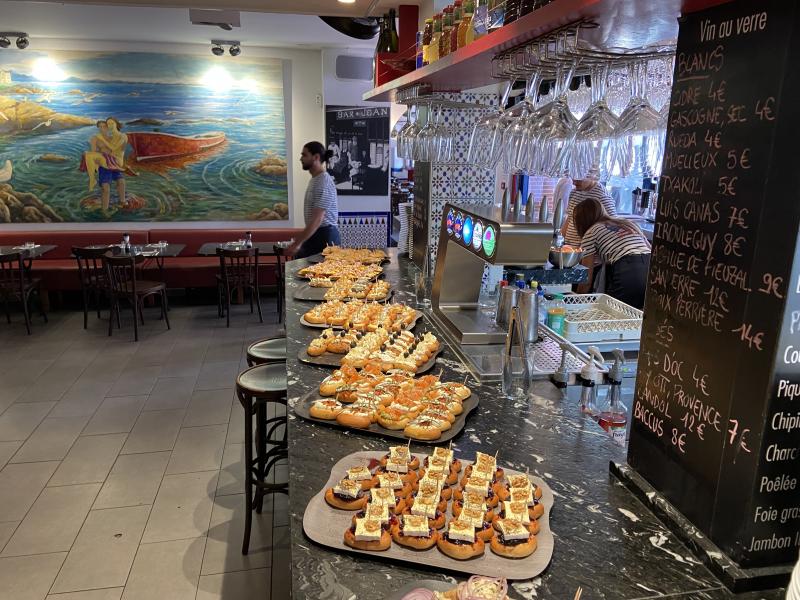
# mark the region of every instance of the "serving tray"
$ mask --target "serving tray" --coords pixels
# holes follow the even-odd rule
[[[306,261],[311,264],[316,264],[320,263],[324,261],[326,257],[323,254],[320,253],[306,257]],[[382,265],[390,263],[390,258],[387,256],[378,264]]]
[[[393,439],[398,439],[406,442],[410,439],[415,442],[422,444],[438,444],[449,441],[462,431],[466,423],[466,417],[478,407],[479,399],[474,392],[462,404],[463,412],[457,415],[449,430],[442,432],[442,436],[434,440],[421,440],[407,437],[402,430],[389,430],[376,423],[367,428],[361,429],[339,424],[336,420],[327,420],[315,418],[310,415],[310,407],[317,400],[331,399],[333,397],[322,397],[317,390],[313,390],[298,400],[294,409],[296,414],[302,418],[323,425],[338,429],[352,431],[369,435]]]
[[[341,325],[337,325],[317,324],[308,322],[303,315],[300,319],[301,324],[307,327],[314,328],[322,329],[326,329],[330,328],[336,330],[341,330],[345,328]],[[409,331],[413,329],[417,324],[420,319],[424,316],[422,312],[416,310],[416,316],[412,323],[403,328]]]
[[[347,469],[368,464],[371,459],[379,460],[386,452],[361,451],[346,456],[337,462],[331,470],[329,479],[324,486],[311,500],[307,506],[303,518],[303,528],[306,535],[314,542],[338,550],[361,555],[373,556],[413,565],[424,564],[431,567],[463,573],[495,577],[502,576],[509,580],[521,580],[536,577],[546,569],[552,557],[554,538],[549,525],[549,517],[554,501],[553,493],[545,481],[538,477],[529,475],[530,479],[542,489],[541,501],[544,505],[544,514],[539,520],[540,530],[537,536],[538,547],[531,556],[521,559],[509,559],[494,554],[486,542],[486,550],[482,556],[463,561],[453,559],[442,553],[436,547],[423,551],[418,551],[392,543],[388,551],[374,552],[358,550],[345,545],[343,539],[345,530],[350,526],[354,511],[337,510],[327,504],[324,499],[325,491],[346,476]],[[459,457],[462,464],[462,471],[473,462]],[[503,467],[507,475],[516,475],[521,473]],[[451,519],[451,509],[448,505],[447,522]],[[422,462],[425,456],[415,454]]]
[[[302,362],[306,364],[336,368],[341,367],[341,359],[346,355],[326,352],[318,356],[310,356],[307,352],[307,347],[302,347],[298,353],[298,359]],[[436,353],[413,374],[417,375],[422,374],[432,369],[435,365],[437,357],[443,352],[444,348],[441,344]]]
[[[307,282],[296,289],[293,296],[295,300],[306,301],[324,302],[325,300],[324,296],[329,288],[311,287]],[[387,297],[381,300],[377,300],[376,302],[387,302],[394,296],[394,289],[390,289]]]

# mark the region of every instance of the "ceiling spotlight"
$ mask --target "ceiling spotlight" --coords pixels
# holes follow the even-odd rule
[[[232,45],[229,50],[230,55],[236,57],[234,56],[238,56],[241,52],[241,49],[239,45]]]
[[[29,45],[29,39],[26,37],[18,37],[16,41],[16,45],[18,49],[22,50],[26,49]]]
[[[10,41],[7,37],[3,36],[4,37],[0,37],[0,48],[7,48],[9,47],[11,42]]]
[[[214,45],[211,49],[212,53],[216,56],[222,56],[224,53],[224,48],[220,45]]]

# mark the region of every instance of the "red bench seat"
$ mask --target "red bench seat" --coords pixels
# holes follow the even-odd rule
[[[193,287],[212,287],[216,285],[215,275],[219,273],[219,259],[215,256],[198,256],[197,252],[202,244],[209,242],[217,243],[240,239],[244,234],[244,230],[220,229],[157,229],[130,231],[131,243],[139,245],[165,240],[171,243],[187,245],[178,257],[166,257],[162,274],[154,260],[147,266],[148,279],[163,279],[169,288]],[[77,263],[71,255],[72,247],[121,242],[123,230],[47,230],[35,228],[29,230],[0,231],[0,245],[16,246],[28,241],[56,245],[55,249],[32,262],[32,268],[35,276],[41,279],[44,291],[80,290]],[[252,235],[255,242],[271,242],[284,241],[295,238],[300,229],[281,228],[277,229],[252,229]],[[265,256],[259,260],[265,265],[258,270],[261,285],[275,284],[274,257]]]

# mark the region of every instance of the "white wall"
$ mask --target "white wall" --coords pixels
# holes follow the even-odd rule
[[[287,143],[287,161],[291,167],[288,173],[288,182],[290,213],[290,227],[303,227],[303,203],[305,190],[309,176],[301,167],[299,157],[303,144],[313,140],[324,141],[324,123],[322,53],[318,50],[301,50],[278,48],[246,47],[248,57],[278,58],[285,61],[284,76],[284,85]],[[36,50],[128,51],[207,55],[210,49],[207,45],[156,44],[145,43],[63,40],[37,38]],[[268,227],[286,228],[286,221],[244,221],[214,222],[204,222],[125,223],[127,229],[188,228],[201,228],[226,227],[243,229],[249,226],[261,228]],[[104,229],[121,227],[123,223],[62,223],[45,225],[53,229]],[[32,224],[3,224],[4,229],[30,229]]]
[[[372,88],[372,81],[339,80],[335,75],[335,67],[336,57],[343,54],[372,57],[372,52],[352,50],[345,51],[332,49],[322,50],[324,93],[325,105],[357,106],[361,105],[374,106],[388,106],[388,104],[369,102],[363,102],[362,94]],[[339,210],[345,212],[368,212],[373,211],[388,212],[390,208],[390,199],[388,189],[386,195],[380,196],[355,196],[339,195]]]

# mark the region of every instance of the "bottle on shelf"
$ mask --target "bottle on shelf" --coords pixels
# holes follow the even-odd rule
[[[505,0],[490,0],[489,9],[488,31],[491,32],[503,26],[504,22],[505,8],[506,4]]]
[[[546,324],[547,312],[547,308],[546,304],[545,291],[541,284],[537,282],[537,291],[539,311],[539,320],[541,324]]]
[[[415,69],[419,69],[424,65],[423,58],[423,31],[417,31],[416,36],[415,66]]]
[[[524,273],[517,273],[515,276],[515,285],[520,289],[524,289],[527,287],[525,281],[525,277]]]
[[[596,381],[599,375],[599,370],[595,363],[596,357],[602,365],[603,359],[596,346],[589,346],[588,351],[591,361],[583,367],[580,373],[581,388],[580,408],[581,412],[588,415],[593,416],[597,415],[597,394]]]
[[[614,364],[608,375],[609,388],[606,406],[598,413],[598,423],[609,435],[616,444],[621,445],[625,444],[627,433],[627,425],[628,417],[626,408],[621,400],[621,389],[623,376],[622,365],[625,361],[623,352],[616,348],[613,352],[615,359]]]
[[[375,51],[376,55],[382,52],[386,52],[391,51],[388,49],[387,26],[387,20],[385,16],[378,19],[379,27],[379,33]]]
[[[443,16],[442,33],[439,46],[439,58],[442,58],[450,53],[450,40],[452,35],[453,19],[453,5],[448,5],[444,10]]]
[[[465,0],[462,11],[462,18],[458,30],[458,48],[462,48],[468,44],[468,34],[471,30],[472,24],[472,19],[474,12],[474,0]]]
[[[433,18],[429,18],[425,20],[425,25],[422,36],[422,60],[423,66],[430,64],[430,50],[433,34]]]
[[[563,294],[557,293],[548,304],[547,309],[547,320],[546,325],[551,329],[560,335],[563,335],[566,316],[566,307]]]
[[[389,52],[396,53],[399,51],[399,38],[396,25],[396,10],[393,8],[389,10],[387,27],[388,33]]]
[[[467,32],[466,45],[484,36],[488,33],[488,21],[489,17],[488,6],[488,0],[477,0],[471,21],[470,27]]]
[[[428,64],[435,62],[439,57],[439,49],[442,35],[443,13],[440,12],[435,14],[432,21],[432,34],[428,49]]]
[[[458,37],[462,16],[463,0],[455,0],[453,7],[453,26],[451,32],[449,51],[451,53],[455,52],[458,48]]]

